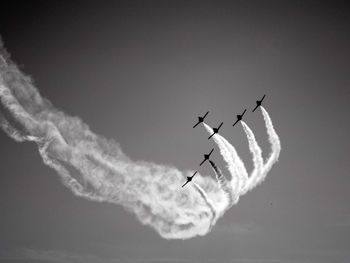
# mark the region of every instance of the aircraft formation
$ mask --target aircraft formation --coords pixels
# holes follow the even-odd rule
[[[209,113],[209,111],[208,111],[202,116],[198,116],[198,122],[192,127],[194,128],[198,126],[199,124],[204,122],[204,120]],[[204,154],[204,159],[200,164],[200,166],[206,162],[207,160],[211,163],[210,156],[214,151],[214,147],[208,154]],[[219,126],[216,128],[211,128],[213,129],[213,133],[208,137],[208,140],[212,138],[214,135],[218,133],[223,124],[223,122],[221,122]],[[255,112],[256,109],[261,106],[263,101],[266,96],[265,93],[261,99],[256,101],[256,105],[252,112]],[[234,126],[239,122],[241,121],[247,109],[246,109],[240,114],[236,115],[237,119],[234,123],[233,126]],[[183,187],[192,181],[193,177],[197,174],[197,171],[195,171],[192,176],[187,176],[187,181],[181,186]]]

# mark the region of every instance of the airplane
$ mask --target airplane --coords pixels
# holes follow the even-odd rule
[[[210,135],[208,139],[208,140],[217,133],[218,133],[219,130],[223,124],[223,122],[217,127],[219,128],[213,128],[213,134]]]
[[[204,160],[200,163],[200,167],[207,159],[208,161],[210,156],[214,150],[214,147],[210,152],[209,154],[204,154]]]
[[[196,175],[197,171],[196,170],[192,176],[187,176],[187,182],[183,185],[181,186],[183,187],[192,180],[195,175]]]
[[[235,126],[240,120],[241,122],[242,118],[246,111],[246,108],[241,115],[237,115],[237,119],[235,123],[232,125]]]
[[[266,95],[263,95],[262,99],[261,100],[257,100],[256,103],[257,104],[255,108],[254,108],[252,112],[254,112],[260,105],[261,107],[262,102]]]
[[[195,128],[198,124],[202,123],[209,112],[210,111],[207,111],[204,116],[201,117],[200,115],[198,118],[198,122],[192,127]]]

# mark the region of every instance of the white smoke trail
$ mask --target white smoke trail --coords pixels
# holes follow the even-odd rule
[[[241,173],[239,165],[237,165],[237,159],[234,158],[233,154],[232,154],[223,140],[224,139],[220,134],[216,134],[212,136],[212,138],[217,145],[219,149],[221,155],[225,161],[226,163],[226,167],[228,170],[230,174],[232,179],[231,180],[233,187],[233,191],[236,192],[239,188],[239,173]],[[210,126],[203,122],[203,124],[206,130],[210,135],[213,134],[213,130]]]
[[[206,192],[202,189],[203,188],[196,183],[194,181],[193,184],[194,186],[198,192],[202,197],[205,202],[211,210],[212,214],[212,217],[210,225],[212,227],[215,223],[218,218],[218,212],[214,205],[210,199],[207,195]]]
[[[263,164],[262,151],[257,142],[253,133],[246,123],[243,121],[241,121],[242,126],[246,135],[248,139],[249,147],[251,154],[252,152],[254,168],[248,180],[243,189],[241,189],[242,193],[247,191],[246,187],[248,187],[255,184],[257,180],[259,174],[261,174],[263,169]]]
[[[238,197],[233,190],[231,185],[228,181],[226,177],[223,175],[221,171],[216,165],[213,161],[209,160],[210,165],[211,165],[216,176],[216,178],[220,187],[226,195],[227,197],[228,203],[226,209],[226,210],[230,208],[232,206],[238,201]],[[222,211],[223,214],[226,211]]]
[[[54,108],[52,104],[41,96],[29,77],[25,76],[10,59],[0,40],[0,126],[8,135],[18,142],[29,141],[37,143],[39,151],[45,164],[56,170],[65,185],[76,195],[90,200],[120,204],[136,215],[137,219],[142,223],[151,226],[164,238],[172,239],[176,238],[185,239],[208,233],[217,220],[230,205],[228,198],[229,187],[222,190],[222,177],[220,180],[221,188],[212,177],[197,174],[192,185],[181,188],[186,176],[192,174],[192,171],[182,172],[173,167],[140,161],[134,162],[124,154],[117,143],[95,134],[79,118],[69,116]],[[220,134],[213,137],[218,145],[232,175],[231,186],[235,186],[229,196],[238,196],[239,184],[245,176],[245,169],[233,147]],[[267,172],[273,164],[273,160],[267,162],[263,171]],[[270,137],[278,135],[270,132]]]
[[[270,117],[266,110],[261,106],[260,106],[264,119],[271,146],[271,153],[263,167],[261,167],[261,163],[262,159],[261,154],[261,150],[256,141],[254,135],[246,124],[247,130],[244,130],[250,134],[247,134],[248,139],[250,144],[250,148],[253,155],[253,159],[254,163],[256,169],[254,169],[252,174],[250,177],[248,182],[241,192],[241,195],[243,195],[248,191],[252,190],[258,185],[263,182],[266,177],[268,172],[270,171],[272,167],[278,160],[280,153],[281,149],[281,145],[279,137],[275,131]]]
[[[240,157],[239,157],[237,152],[233,145],[228,142],[225,138],[220,135],[220,136],[222,139],[222,140],[228,149],[234,161],[233,162],[233,166],[234,164],[237,168],[237,183],[235,187],[235,188],[238,193],[240,189],[245,185],[247,180],[248,180],[248,174],[244,164]]]
[[[230,144],[224,137],[219,134],[216,134],[212,137],[219,148],[221,154],[227,165],[227,168],[232,178],[231,183],[234,193],[238,193],[239,191],[245,184],[248,179],[248,174],[244,164],[233,145]],[[211,127],[204,123],[203,123],[205,128],[210,135],[214,132]]]
[[[281,145],[279,137],[274,129],[271,118],[270,117],[268,113],[265,109],[264,107],[260,106],[264,119],[266,125],[269,138],[269,141],[271,145],[271,154],[268,159],[264,167],[264,171],[265,173],[269,172],[273,165],[273,164],[277,162],[280,154],[281,149]]]
[[[198,175],[197,184],[204,187],[207,195],[213,197],[211,206],[204,202],[200,193],[194,188],[178,189],[186,177],[175,168],[143,162],[133,162],[122,152],[118,144],[95,134],[78,118],[68,116],[54,108],[51,103],[41,97],[29,78],[24,75],[8,58],[2,49],[0,64],[0,94],[1,106],[0,125],[5,132],[17,141],[35,141],[38,145],[44,163],[56,170],[61,177],[63,182],[74,194],[91,200],[109,202],[122,205],[134,213],[142,223],[150,225],[162,236],[166,238],[190,238],[197,235],[204,235],[211,229],[214,216],[213,211],[216,202],[221,202],[224,197],[219,194],[219,189],[215,181],[209,177],[202,177]]]

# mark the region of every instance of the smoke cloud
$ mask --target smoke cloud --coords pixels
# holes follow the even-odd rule
[[[278,159],[281,147],[279,139],[274,129],[270,118],[265,109],[261,108],[268,134],[272,152],[266,163],[262,161],[261,150],[257,144],[253,134],[247,125],[242,123],[244,130],[247,135],[254,162],[254,171],[249,177],[243,163],[233,146],[219,134],[213,136],[232,178],[227,179],[211,160],[210,162],[217,179],[207,176],[196,175],[194,181],[183,188],[181,187],[186,177],[192,174],[192,170],[181,172],[177,168],[143,161],[134,161],[125,155],[118,143],[92,132],[87,124],[77,117],[72,117],[57,109],[46,99],[42,97],[30,78],[19,70],[14,62],[13,64],[0,39],[0,126],[5,133],[16,141],[21,142],[29,141],[37,144],[39,152],[45,164],[56,170],[64,185],[70,189],[75,195],[94,201],[111,203],[121,205],[134,214],[141,223],[150,226],[164,238],[171,239],[187,239],[195,236],[207,234],[224,212],[238,201],[239,197],[262,182],[273,165]],[[212,129],[204,123],[204,127],[211,134]]]

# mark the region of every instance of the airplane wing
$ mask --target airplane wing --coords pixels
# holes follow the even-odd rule
[[[266,95],[264,94],[261,100],[261,102],[262,102]]]
[[[207,159],[204,159],[200,164],[200,166],[204,163]]]
[[[217,129],[218,131],[220,129],[223,124],[223,122],[222,122]]]
[[[253,110],[252,112],[254,112],[259,106],[260,105],[256,105],[256,106]]]
[[[245,109],[242,114],[242,118],[244,114],[245,114],[246,110],[247,109]]]
[[[208,115],[209,111],[207,111],[205,115],[204,114],[203,119]]]
[[[235,126],[239,121],[240,120],[235,120],[237,121],[232,125]]]
[[[194,128],[200,124],[200,122],[198,122],[192,127]]]
[[[208,155],[210,156],[214,150],[214,148],[213,148]]]
[[[187,183],[191,182],[188,180],[187,182],[182,185],[183,188]]]
[[[213,136],[216,134],[214,133],[212,134],[208,137],[208,140]]]

